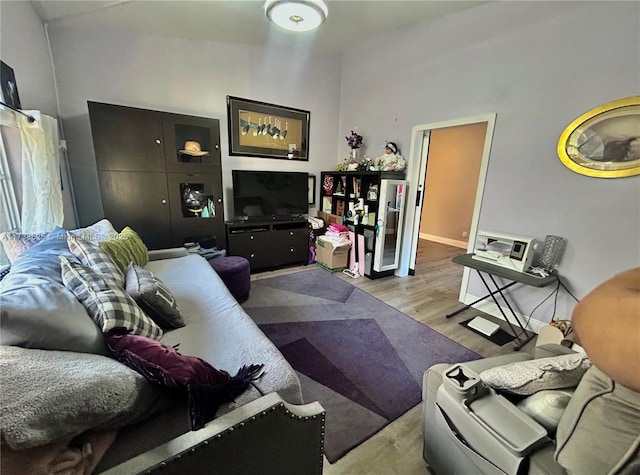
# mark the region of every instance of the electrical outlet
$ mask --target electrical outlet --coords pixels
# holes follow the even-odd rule
[[[463,231],[462,233],[462,237],[466,238],[468,236],[468,232],[467,231]]]

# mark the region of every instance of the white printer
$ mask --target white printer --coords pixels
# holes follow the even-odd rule
[[[532,264],[534,254],[538,244],[537,240],[533,238],[512,235],[495,232],[483,231],[479,231],[477,236],[475,249],[472,258],[504,267],[508,269],[520,272],[526,272]]]

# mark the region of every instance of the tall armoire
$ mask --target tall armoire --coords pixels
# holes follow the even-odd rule
[[[227,248],[224,221],[219,120],[88,101],[89,113],[104,214],[118,230],[130,225],[139,235],[150,249],[181,246],[187,242],[204,242],[210,244],[215,236],[218,249]]]

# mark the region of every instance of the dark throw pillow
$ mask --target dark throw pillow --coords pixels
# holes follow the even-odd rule
[[[131,262],[126,272],[125,285],[125,289],[134,299],[144,312],[156,322],[162,329],[173,328],[179,328],[185,325],[184,321],[181,315],[179,306],[175,298],[161,280],[156,277],[149,271]]]
[[[198,430],[215,417],[218,408],[221,404],[231,401],[245,390],[251,382],[259,378],[263,365],[242,366],[235,376],[231,377],[226,371],[216,369],[212,365],[198,357],[180,355],[175,348],[167,346],[150,338],[130,334],[126,329],[115,329],[105,335],[108,346],[117,360],[137,371],[151,381],[169,388],[182,390],[188,397],[192,430]]]

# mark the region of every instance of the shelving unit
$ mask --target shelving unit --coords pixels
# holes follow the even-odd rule
[[[384,277],[391,274],[397,269],[402,218],[404,211],[404,195],[406,183],[403,172],[363,172],[327,171],[321,173],[319,209],[324,212],[344,217],[345,223],[349,229],[357,235],[364,236],[364,248],[365,254],[364,275],[370,278]]]

